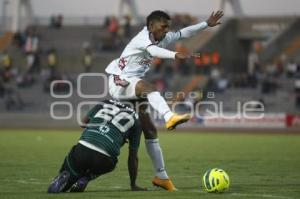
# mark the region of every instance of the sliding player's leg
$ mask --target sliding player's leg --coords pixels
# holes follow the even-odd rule
[[[87,158],[88,156],[88,161],[86,165],[88,169],[86,170],[85,174],[76,181],[73,185],[70,190],[70,192],[84,192],[87,186],[90,181],[95,179],[104,174],[107,173],[111,172],[115,167],[117,163],[117,159],[112,158],[91,149],[84,147],[86,146],[79,145],[81,151],[88,153]]]
[[[80,178],[72,185],[71,189],[70,187],[70,192],[84,192],[84,191],[86,188],[88,184],[92,179],[88,176],[84,176]]]
[[[59,172],[59,175],[54,178],[48,188],[48,193],[55,193],[66,192],[78,179],[80,175],[76,170],[75,164],[74,161],[74,153],[76,146],[73,146],[71,150],[67,156],[66,156],[62,165]]]
[[[68,171],[64,171],[59,174],[59,175],[54,178],[48,188],[47,192],[50,193],[57,193],[64,192],[66,191],[69,184],[71,184],[70,181],[70,177],[71,179],[70,173]]]

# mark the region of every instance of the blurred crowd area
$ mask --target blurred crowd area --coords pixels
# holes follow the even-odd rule
[[[49,17],[49,26],[29,26],[23,31],[14,34],[9,45],[1,51],[0,57],[1,61],[0,76],[0,110],[12,111],[35,110],[35,103],[40,103],[39,107],[43,107],[44,101],[39,101],[38,96],[51,102],[50,89],[51,82],[55,80],[68,80],[76,87],[76,79],[80,73],[103,72],[108,63],[118,57],[131,38],[144,26],[133,24],[130,16],[124,16],[121,20],[113,16],[106,16],[103,24],[94,27],[86,26],[73,27],[64,25],[64,16],[60,14]],[[182,92],[186,94],[176,98],[176,94],[170,99],[194,104],[202,100],[209,99],[205,93],[214,93],[214,97],[208,100],[223,100],[227,103],[234,103],[239,100],[243,102],[250,100],[258,101],[266,107],[268,112],[300,112],[300,64],[299,60],[289,59],[284,54],[271,61],[260,61],[260,53],[263,43],[259,40],[252,40],[244,64],[231,67],[240,69],[236,71],[228,69],[228,65],[224,66],[226,55],[216,47],[212,50],[201,50],[200,46],[195,51],[200,54],[189,60],[164,60],[156,58],[146,78],[156,85],[157,89],[163,94],[170,92]],[[186,14],[173,14],[171,30],[176,30],[194,24],[199,21],[196,17]],[[193,53],[188,42],[180,41],[172,45],[171,49],[185,53]],[[63,84],[56,84],[54,90],[58,92],[68,92],[70,85]],[[232,107],[228,104],[228,111],[234,111]],[[282,106],[288,99],[290,101],[286,106]],[[231,59],[238,59],[240,55],[237,55]],[[188,94],[190,92],[197,93],[192,96]],[[209,34],[214,35],[208,32],[200,34]],[[43,110],[49,110],[48,106]]]

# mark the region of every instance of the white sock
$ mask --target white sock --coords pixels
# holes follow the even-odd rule
[[[145,142],[146,147],[148,154],[150,157],[152,161],[153,166],[155,171],[155,176],[159,177],[161,179],[167,179],[169,178],[165,169],[164,161],[162,151],[158,139],[146,139]]]
[[[151,106],[162,115],[163,115],[166,122],[172,117],[174,113],[171,111],[168,105],[165,100],[160,94],[159,92],[155,91],[156,92],[152,92],[147,95],[148,100]]]

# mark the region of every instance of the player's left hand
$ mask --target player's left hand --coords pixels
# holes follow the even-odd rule
[[[223,16],[224,15],[223,11],[220,10],[215,13],[213,11],[212,13],[208,19],[206,21],[209,27],[213,27],[222,23],[219,21]]]
[[[191,56],[191,58],[200,58],[201,56],[201,54],[199,53],[192,53]]]
[[[200,58],[200,53],[184,53],[186,54],[180,53],[176,53],[176,56],[175,54],[176,59],[185,59],[196,58]]]
[[[147,188],[140,187],[137,185],[133,185],[135,186],[131,186],[131,191],[147,191]]]
[[[188,53],[182,53],[178,52],[175,54],[175,58],[178,59],[187,59],[191,58],[191,55]]]

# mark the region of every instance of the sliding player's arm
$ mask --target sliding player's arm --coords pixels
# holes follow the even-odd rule
[[[90,120],[88,116],[84,116],[82,119],[80,127],[82,128],[86,128],[87,125]]]
[[[87,125],[96,113],[102,108],[103,108],[103,105],[102,104],[98,104],[96,105],[88,112],[86,116],[82,119],[80,127],[85,128],[87,127]]]
[[[139,125],[135,125],[131,128],[129,138],[129,146],[128,165],[128,170],[130,178],[130,182],[131,190],[134,191],[145,191],[148,189],[140,187],[136,184],[136,180],[138,173],[138,150],[140,142],[141,130],[140,126]]]
[[[128,164],[128,169],[130,178],[130,182],[131,190],[134,191],[144,191],[148,189],[140,187],[136,184],[136,180],[138,171],[138,151],[133,149],[129,149]]]

